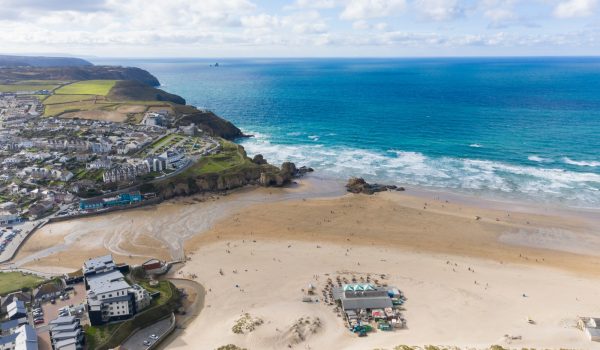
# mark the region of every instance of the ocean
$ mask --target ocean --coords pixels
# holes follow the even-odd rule
[[[97,60],[93,63],[118,64],[142,67],[158,77],[165,90],[183,96],[190,104],[213,111],[255,137],[240,141],[250,155],[261,153],[273,164],[289,161],[315,168],[319,176],[343,179],[353,176],[384,183],[452,191],[486,198],[593,208],[600,208],[600,58],[423,58],[419,59],[128,59]],[[218,61],[219,67],[210,66]]]

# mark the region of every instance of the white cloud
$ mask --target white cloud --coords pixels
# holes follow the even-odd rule
[[[338,0],[296,0],[293,4],[285,7],[287,9],[328,9],[333,8],[339,5],[340,1]]]
[[[255,28],[270,28],[279,26],[282,23],[278,17],[262,13],[264,14],[245,16],[240,19],[242,26],[246,27]]]
[[[597,8],[598,4],[598,0],[567,0],[561,2],[555,7],[554,11],[554,15],[559,18],[567,18],[582,17],[591,16]]]
[[[397,15],[406,8],[406,0],[349,0],[339,17],[346,20],[351,20],[355,21],[373,18],[377,18],[388,17]]]
[[[352,27],[357,30],[372,30],[383,31],[387,30],[388,26],[388,24],[384,22],[380,22],[378,23],[372,24],[367,21],[363,20],[361,20],[353,22]]]
[[[451,20],[462,16],[464,10],[461,4],[458,0],[417,0],[414,5],[417,10],[418,11],[427,18],[436,21],[442,21]]]
[[[600,0],[287,0],[288,7],[265,6],[264,0],[102,0],[92,1],[56,0],[0,0],[0,41],[4,52],[59,51],[75,53],[124,55],[131,54],[185,55],[204,54],[208,48],[215,52],[232,52],[243,50],[250,53],[294,52],[299,55],[323,52],[338,54],[337,48],[360,46],[370,46],[369,50],[378,46],[386,54],[393,52],[401,53],[406,46],[434,54],[445,48],[484,48],[533,47],[554,49],[557,54],[567,52],[562,47],[588,47],[591,54],[600,54],[600,29],[588,23],[598,23],[594,14]],[[517,25],[527,26],[531,17],[546,27],[534,30],[509,28]],[[592,15],[591,20],[567,23],[565,27],[559,27],[564,22],[554,17],[569,18]],[[440,31],[438,21],[455,21]]]

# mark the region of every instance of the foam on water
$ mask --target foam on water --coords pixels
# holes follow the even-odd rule
[[[557,168],[547,168],[517,165],[487,160],[446,157],[431,157],[419,152],[396,150],[381,151],[335,146],[326,146],[320,143],[310,144],[273,144],[267,134],[251,133],[257,136],[241,142],[251,156],[259,153],[274,164],[290,161],[315,168],[319,173],[338,178],[346,178],[352,176],[362,176],[371,181],[381,181],[403,185],[415,185],[434,188],[453,189],[457,191],[510,199],[560,202],[566,205],[600,207],[600,174],[589,172],[578,172]],[[547,162],[540,157],[539,162]]]
[[[600,161],[579,161],[573,160],[567,157],[563,157],[563,162],[570,165],[574,165],[584,167],[599,167],[600,165]]]

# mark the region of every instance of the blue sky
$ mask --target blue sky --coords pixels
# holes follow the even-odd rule
[[[0,0],[0,40],[2,53],[40,54],[45,53],[119,57],[245,57],[374,56],[502,56],[525,55],[600,55],[600,0],[281,0],[128,0]]]

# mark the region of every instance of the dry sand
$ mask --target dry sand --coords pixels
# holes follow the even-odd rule
[[[587,341],[582,332],[573,327],[577,316],[600,316],[600,266],[598,225],[587,216],[535,214],[528,210],[520,212],[398,193],[384,193],[374,196],[352,195],[330,198],[313,198],[323,190],[311,184],[294,189],[247,191],[220,199],[200,202],[193,198],[182,199],[147,208],[48,226],[31,237],[17,258],[18,263],[32,269],[77,268],[88,255],[109,251],[114,252],[119,261],[140,261],[151,255],[167,258],[180,256],[182,244],[191,260],[181,269],[181,276],[194,276],[207,290],[204,311],[168,348],[179,349],[212,349],[230,342],[252,349],[284,349],[292,340],[288,329],[300,317],[320,317],[322,329],[294,347],[300,349],[356,349],[391,348],[401,344],[436,344],[481,347],[497,344],[508,345],[504,335],[521,336],[523,340],[511,342],[510,347],[565,348],[591,348],[596,345]],[[409,329],[388,333],[381,332],[359,339],[344,329],[342,321],[325,305],[301,303],[302,289],[310,283],[321,285],[327,277],[343,271],[364,276],[368,273],[389,275],[387,282],[403,290],[408,298],[405,315]],[[232,334],[231,327],[244,311],[266,322],[247,335]],[[528,325],[526,317],[531,317],[538,324]]]
[[[574,328],[577,315],[600,314],[598,299],[599,281],[541,267],[511,264],[447,255],[411,252],[385,247],[359,247],[292,241],[267,241],[259,240],[216,242],[204,246],[194,253],[182,271],[182,276],[197,274],[197,279],[207,290],[204,311],[168,348],[173,349],[214,349],[229,342],[250,349],[283,349],[294,340],[286,332],[299,317],[319,317],[322,322],[321,330],[293,348],[299,349],[391,349],[400,344],[421,345],[430,344],[485,348],[495,344],[514,347],[559,348],[592,348],[593,344],[586,340],[582,332]],[[301,301],[309,282],[320,287],[328,276],[333,278],[344,270],[350,276],[388,274],[387,282],[400,288],[407,297],[405,316],[409,328],[389,333],[379,332],[360,339],[348,332],[331,307],[318,303],[308,304]],[[236,335],[230,330],[236,319],[246,312],[265,321],[254,332],[244,335]],[[523,338],[519,341],[507,341],[504,334]],[[528,316],[537,323],[533,326],[527,322]]]

